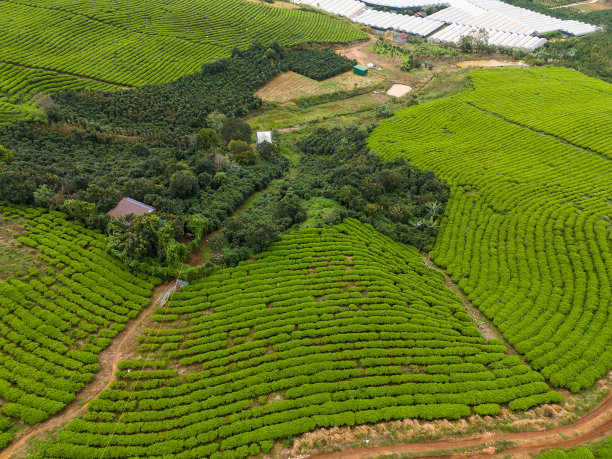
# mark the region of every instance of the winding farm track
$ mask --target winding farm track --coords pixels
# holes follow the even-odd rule
[[[172,282],[167,282],[154,287],[149,305],[140,312],[117,337],[108,348],[101,352],[99,362],[100,370],[89,384],[78,394],[76,399],[65,407],[60,413],[44,422],[25,429],[21,432],[21,436],[10,444],[7,448],[0,452],[0,459],[7,459],[11,457],[19,458],[26,455],[27,442],[34,437],[39,437],[67,423],[86,410],[89,402],[95,398],[115,381],[115,373],[117,369],[117,365],[131,349],[137,334],[141,332],[140,326],[146,318],[153,314],[157,301],[172,284]]]
[[[313,459],[351,459],[377,457],[392,455],[399,456],[410,454],[414,457],[433,458],[464,458],[468,457],[487,458],[501,457],[524,458],[533,458],[532,454],[545,450],[559,448],[568,448],[600,439],[604,436],[612,434],[612,393],[609,393],[598,406],[573,423],[533,432],[520,432],[516,433],[500,432],[489,432],[471,437],[455,438],[449,438],[411,443],[404,443],[368,448],[359,448],[309,457]],[[498,453],[494,451],[495,445],[501,442],[511,442],[513,446]],[[465,452],[437,455],[428,453],[449,450],[473,450],[472,454]],[[414,454],[424,454],[424,456],[414,456]]]

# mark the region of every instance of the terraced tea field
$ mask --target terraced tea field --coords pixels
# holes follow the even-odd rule
[[[61,90],[73,89],[112,90],[117,88],[117,86],[97,81],[80,78],[68,75],[64,75],[54,72],[38,70],[4,63],[0,63],[0,125],[12,123],[21,120],[29,120],[34,121],[42,119],[42,112],[36,105],[40,97]]]
[[[590,386],[612,367],[612,239],[610,230],[612,177],[612,132],[608,123],[612,117],[612,86],[572,70],[551,68],[534,70],[520,69],[481,70],[472,74],[473,87],[453,96],[403,110],[394,118],[383,121],[370,137],[369,145],[387,159],[402,156],[420,168],[432,170],[451,186],[451,195],[432,256],[468,294],[470,300],[492,319],[510,343],[554,385],[576,391]]]
[[[368,37],[351,25],[321,14],[277,8],[266,5],[238,0],[179,0],[169,5],[161,1],[125,1],[97,0],[83,3],[72,0],[53,1],[1,0],[0,28],[3,32],[0,54],[0,125],[24,119],[35,120],[42,116],[32,100],[33,95],[63,89],[111,89],[120,86],[139,86],[170,81],[199,69],[202,64],[216,58],[229,56],[233,47],[245,49],[256,39],[266,44],[276,41],[285,47],[305,42],[347,42]]]
[[[95,0],[91,2],[11,0],[2,2],[2,14],[0,24],[3,30],[3,46],[0,52],[1,61],[40,68],[68,72],[79,76],[95,78],[111,83],[137,86],[166,82],[192,72],[211,59],[228,56],[233,47],[245,49],[256,39],[267,45],[276,40],[282,45],[293,45],[304,42],[344,42],[364,38],[364,34],[350,25],[327,16],[296,10],[287,10],[239,0],[178,0],[168,7],[166,2],[154,1],[119,2],[107,0]]]
[[[127,457],[170,454],[178,458],[205,457],[222,451],[224,457],[244,457],[270,451],[276,439],[285,438],[321,427],[351,425],[406,418],[463,418],[473,413],[495,414],[503,404],[518,410],[561,399],[559,393],[551,392],[542,378],[496,340],[484,341],[464,310],[458,297],[444,285],[442,274],[425,266],[418,250],[394,242],[353,219],[343,223],[328,229],[309,229],[290,233],[263,254],[234,268],[218,271],[174,294],[168,306],[159,308],[154,320],[158,323],[144,332],[140,340],[141,360],[121,362],[115,385],[90,403],[85,418],[73,420],[44,455],[51,457]]]
[[[130,272],[118,261],[105,252],[105,238],[101,233],[66,220],[65,215],[36,208],[14,206],[0,202],[0,219],[12,219],[18,217],[25,220],[25,230],[18,238],[19,243],[36,249],[37,257],[44,262],[45,267],[31,268],[25,277],[9,279],[0,283],[0,433],[0,450],[11,441],[16,423],[37,424],[57,413],[75,398],[75,394],[91,381],[99,368],[98,355],[138,312],[149,303],[149,297],[154,286],[160,280]]]

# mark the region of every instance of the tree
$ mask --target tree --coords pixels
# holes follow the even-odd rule
[[[256,162],[258,158],[258,153],[252,149],[250,145],[246,142],[241,140],[231,140],[228,147],[233,159],[238,162],[244,164],[252,164]]]
[[[301,222],[306,219],[306,214],[302,207],[300,200],[293,190],[294,189],[289,189],[283,198],[277,203],[277,215],[279,219],[289,218],[293,224]]]
[[[408,54],[408,55],[404,57],[401,67],[402,72],[403,71],[410,71],[413,69],[417,69],[421,67],[421,64],[419,60],[412,54]]]
[[[227,239],[223,233],[219,232],[217,232],[217,233],[211,236],[208,241],[208,245],[210,249],[217,252],[222,250],[228,243]]]
[[[267,141],[264,141],[257,145],[257,150],[262,158],[271,158],[274,154],[276,151],[276,145]]]
[[[45,207],[49,207],[54,194],[52,189],[47,185],[43,183],[34,193],[34,203],[38,206]]]
[[[177,198],[188,198],[198,196],[199,188],[198,178],[190,171],[179,171],[172,175],[170,182],[170,193]]]
[[[80,200],[70,199],[63,202],[62,209],[65,213],[79,221],[89,226],[94,226],[104,230],[109,220],[108,215],[100,213],[99,207],[97,204]]]
[[[483,53],[487,50],[489,43],[489,34],[485,28],[480,28],[478,32],[473,41],[474,46],[479,53]]]
[[[227,119],[226,115],[217,111],[215,111],[207,115],[206,120],[208,126],[217,132],[220,132],[224,123]]]
[[[237,118],[230,118],[224,122],[220,131],[221,136],[225,143],[229,144],[231,140],[241,140],[250,144],[252,135],[252,131],[249,125],[241,120]]]
[[[211,228],[212,224],[210,220],[201,214],[196,213],[189,216],[187,223],[187,229],[194,235],[196,240],[200,240],[205,233]]]
[[[462,52],[467,53],[472,52],[474,38],[470,35],[465,35],[460,38],[459,45]]]
[[[8,163],[12,160],[14,156],[13,152],[2,145],[0,145],[0,162]]]
[[[198,134],[197,142],[198,146],[204,149],[208,149],[220,147],[222,143],[221,139],[215,130],[210,128],[203,128]]]
[[[33,194],[36,188],[35,178],[24,173],[6,171],[8,172],[0,172],[0,200],[9,201],[9,202],[30,204],[33,203]]]

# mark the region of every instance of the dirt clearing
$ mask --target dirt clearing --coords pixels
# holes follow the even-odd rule
[[[350,71],[322,81],[317,81],[299,74],[292,72],[283,73],[273,78],[261,88],[256,91],[255,95],[261,98],[264,102],[287,103],[303,97],[332,93],[340,91],[351,91],[356,89],[369,88],[381,83],[384,77],[375,71],[370,71],[366,77],[355,75]]]
[[[467,61],[457,62],[455,65],[460,68],[466,68],[471,66],[476,67],[493,67],[516,66],[522,66],[526,67],[529,66],[522,61],[511,61],[489,60],[473,60]]]
[[[406,95],[412,91],[412,87],[408,86],[409,85],[398,84],[394,84],[387,92],[388,95],[395,97],[402,97]]]

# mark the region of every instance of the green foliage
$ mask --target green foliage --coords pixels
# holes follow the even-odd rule
[[[200,187],[197,178],[193,172],[189,170],[175,172],[171,177],[169,190],[172,195],[177,198],[192,198],[198,196]]]
[[[211,149],[221,147],[222,141],[219,135],[214,128],[203,128],[198,134],[198,146],[204,149]],[[222,127],[220,125],[219,129]]]
[[[229,144],[233,140],[238,140],[250,144],[252,137],[252,132],[250,126],[245,122],[239,119],[235,118],[230,118],[225,121],[222,126],[220,133],[225,143]]]
[[[298,148],[304,154],[300,161],[300,175],[295,180],[294,187],[298,196],[306,200],[318,196],[334,199],[345,206],[346,210],[343,216],[350,216],[372,224],[377,230],[396,240],[421,248],[429,244],[436,231],[437,219],[443,214],[448,192],[443,182],[437,180],[431,172],[421,172],[407,164],[401,159],[384,162],[370,152],[365,143],[369,130],[355,126],[343,129],[318,130],[298,141]]]
[[[45,453],[51,457],[93,457],[103,448],[111,457],[138,457],[163,452],[178,457],[241,457],[270,452],[276,440],[290,447],[295,437],[320,427],[345,426],[408,418],[451,420],[471,416],[471,407],[505,405],[517,399],[550,392],[539,374],[507,354],[504,345],[486,343],[464,311],[459,298],[444,285],[443,275],[425,266],[419,250],[393,241],[356,220],[346,219],[342,224],[326,229],[315,228],[290,232],[255,258],[230,269],[216,271],[175,293],[153,319],[162,323],[171,316],[173,324],[145,329],[138,341],[157,350],[162,360],[152,362],[143,358],[121,363],[117,376],[124,385],[107,389],[89,404],[86,417],[71,421]],[[160,349],[161,343],[176,345]]]
[[[406,71],[410,71],[414,69],[419,69],[422,65],[420,61],[413,55],[411,54],[407,54],[409,55],[405,55],[402,61],[401,70]]]
[[[19,206],[0,201],[0,212],[4,217],[18,216],[24,219],[26,227],[17,240],[22,244],[32,248],[47,266],[43,271],[31,269],[29,281],[12,278],[0,284],[0,343],[2,347],[2,358],[0,362],[0,399],[3,403],[0,419],[0,448],[4,447],[13,435],[3,431],[11,427],[12,423],[7,417],[30,424],[42,422],[59,411],[75,399],[75,395],[90,381],[98,369],[98,353],[108,346],[120,327],[147,305],[153,287],[159,280],[131,272],[117,260],[105,252],[106,238],[99,232],[67,219],[67,215],[60,212],[48,212],[40,208]],[[56,271],[53,266],[63,270]]]
[[[357,62],[339,54],[330,48],[324,48],[322,49],[303,49],[283,54],[281,61],[281,69],[284,71],[292,71],[316,80],[321,81],[351,70]]]
[[[178,3],[169,11],[164,1],[154,0],[143,4],[126,1],[100,0],[90,4],[67,1],[44,0],[37,2],[19,0],[3,7],[2,27],[5,32],[4,41],[7,45],[0,53],[0,60],[13,62],[23,66],[37,67],[56,70],[113,83],[137,86],[167,82],[194,71],[203,63],[222,57],[227,57],[233,48],[246,49],[255,39],[267,44],[277,40],[283,47],[308,42],[345,42],[366,38],[365,34],[353,26],[330,16],[317,13],[278,8],[251,2],[246,4],[240,0],[188,1]]]
[[[611,336],[612,318],[608,313],[611,296],[609,277],[612,261],[609,233],[612,146],[608,120],[612,87],[603,81],[590,78],[568,69],[550,68],[546,69],[505,69],[476,71],[471,74],[474,89],[400,111],[395,118],[384,120],[369,138],[368,144],[386,159],[404,158],[418,167],[432,170],[451,187],[451,196],[431,255],[467,293],[469,299],[489,317],[513,346],[555,386],[577,391],[590,386],[612,367]],[[516,409],[524,409],[543,400],[528,398],[513,402]],[[577,128],[587,118],[588,126]]]
[[[8,149],[2,145],[0,145],[0,162],[8,163],[12,160],[14,156],[13,152]]]
[[[259,156],[258,152],[252,149],[250,145],[246,142],[241,140],[231,140],[229,143],[228,148],[230,152],[233,159],[239,163],[244,164],[254,164],[257,160]]]

